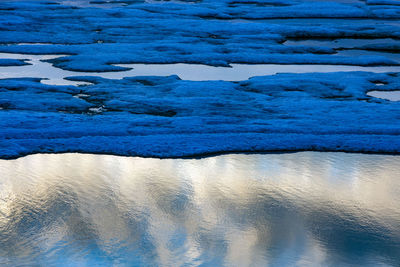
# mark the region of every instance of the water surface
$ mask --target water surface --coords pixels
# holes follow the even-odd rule
[[[383,99],[391,101],[400,101],[400,90],[396,90],[394,91],[371,91],[366,94],[373,97],[374,97]]]
[[[336,153],[303,152],[290,154],[244,155],[226,155],[201,159],[161,159],[82,154],[39,154],[13,160],[0,160],[0,266],[30,266],[34,265],[53,266],[224,266],[400,266],[400,156],[369,155]]]
[[[182,80],[199,81],[217,80],[232,81],[240,81],[249,79],[250,77],[268,75],[274,75],[278,73],[306,73],[317,72],[321,73],[357,71],[362,71],[378,73],[395,72],[400,72],[400,66],[372,66],[368,67],[364,66],[338,65],[304,64],[305,65],[293,64],[284,65],[278,64],[230,64],[230,67],[219,67],[197,64],[188,64],[184,63],[170,64],[116,64],[114,65],[132,69],[126,71],[110,72],[84,72],[70,71],[55,67],[51,63],[43,61],[60,57],[64,55],[35,55],[4,53],[0,53],[0,58],[23,59],[32,65],[0,67],[0,79],[11,78],[24,78],[28,77],[43,78],[42,83],[56,85],[75,85],[88,84],[83,82],[66,80],[65,78],[73,76],[97,76],[109,79],[121,79],[125,77],[140,76],[161,76],[178,75]]]

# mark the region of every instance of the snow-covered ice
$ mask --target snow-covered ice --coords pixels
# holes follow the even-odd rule
[[[37,152],[83,152],[166,157],[176,157],[240,151],[244,152],[309,150],[400,153],[400,102],[376,98],[380,95],[391,94],[399,90],[400,4],[389,0],[343,1],[259,0],[253,1],[212,0],[194,1],[82,1],[0,1],[0,89],[0,157],[9,158]]]
[[[255,77],[243,82],[211,81],[184,81],[175,76],[163,77],[148,76],[126,78],[119,80],[110,80],[98,77],[76,77],[71,79],[94,84],[83,86],[55,86],[42,84],[38,78],[0,80],[0,144],[2,157],[14,157],[35,152],[64,152],[71,151],[166,157],[190,156],[203,154],[239,151],[284,151],[305,150],[397,153],[400,148],[400,119],[397,115],[400,111],[400,102],[392,102],[368,96],[367,92],[374,90],[394,90],[400,86],[399,75],[361,72],[281,74],[270,76]],[[384,86],[376,85],[380,81]]]

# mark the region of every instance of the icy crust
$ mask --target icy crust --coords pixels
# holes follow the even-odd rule
[[[359,72],[322,74],[280,74],[272,76],[255,77],[243,82],[227,82],[221,81],[197,82],[180,80],[177,76],[161,77],[133,77],[120,80],[110,80],[94,77],[76,77],[72,79],[94,83],[93,85],[79,87],[69,86],[53,86],[41,84],[39,79],[14,79],[0,80],[0,158],[11,158],[33,153],[62,152],[77,152],[164,157],[177,157],[229,152],[294,151],[305,150],[393,153],[400,153],[400,102],[391,102],[366,96],[366,92],[373,90],[394,90],[400,88],[400,74],[378,74]]]
[[[226,66],[231,63],[299,64],[374,65],[398,65],[398,61],[379,55],[367,55],[356,57],[337,55],[338,49],[305,45],[293,47],[284,44],[284,40],[353,38],[364,39],[382,39],[382,43],[374,44],[377,49],[385,49],[385,38],[400,39],[400,6],[386,1],[375,1],[347,3],[284,0],[262,1],[204,0],[198,1],[108,1],[107,8],[99,8],[101,1],[91,7],[90,0],[84,5],[70,6],[75,1],[8,1],[0,1],[0,45],[0,52],[43,54],[66,54],[71,55],[60,59],[52,60],[56,67],[76,71],[119,71],[124,69],[111,64],[127,63],[195,63],[219,66]],[[285,18],[283,23],[279,18]]]

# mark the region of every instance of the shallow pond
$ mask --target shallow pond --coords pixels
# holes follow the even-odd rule
[[[400,266],[400,156],[333,153],[302,152],[301,153],[252,155],[234,154],[198,159],[162,159],[83,154],[39,154],[13,160],[0,160],[0,265],[5,266],[111,266],[198,266]]]

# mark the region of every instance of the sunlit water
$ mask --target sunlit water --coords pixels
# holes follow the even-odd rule
[[[400,156],[393,156],[332,153],[303,152],[290,154],[244,155],[228,155],[199,159],[160,159],[81,154],[33,155],[15,160],[0,160],[0,266],[222,266],[400,266]]]

